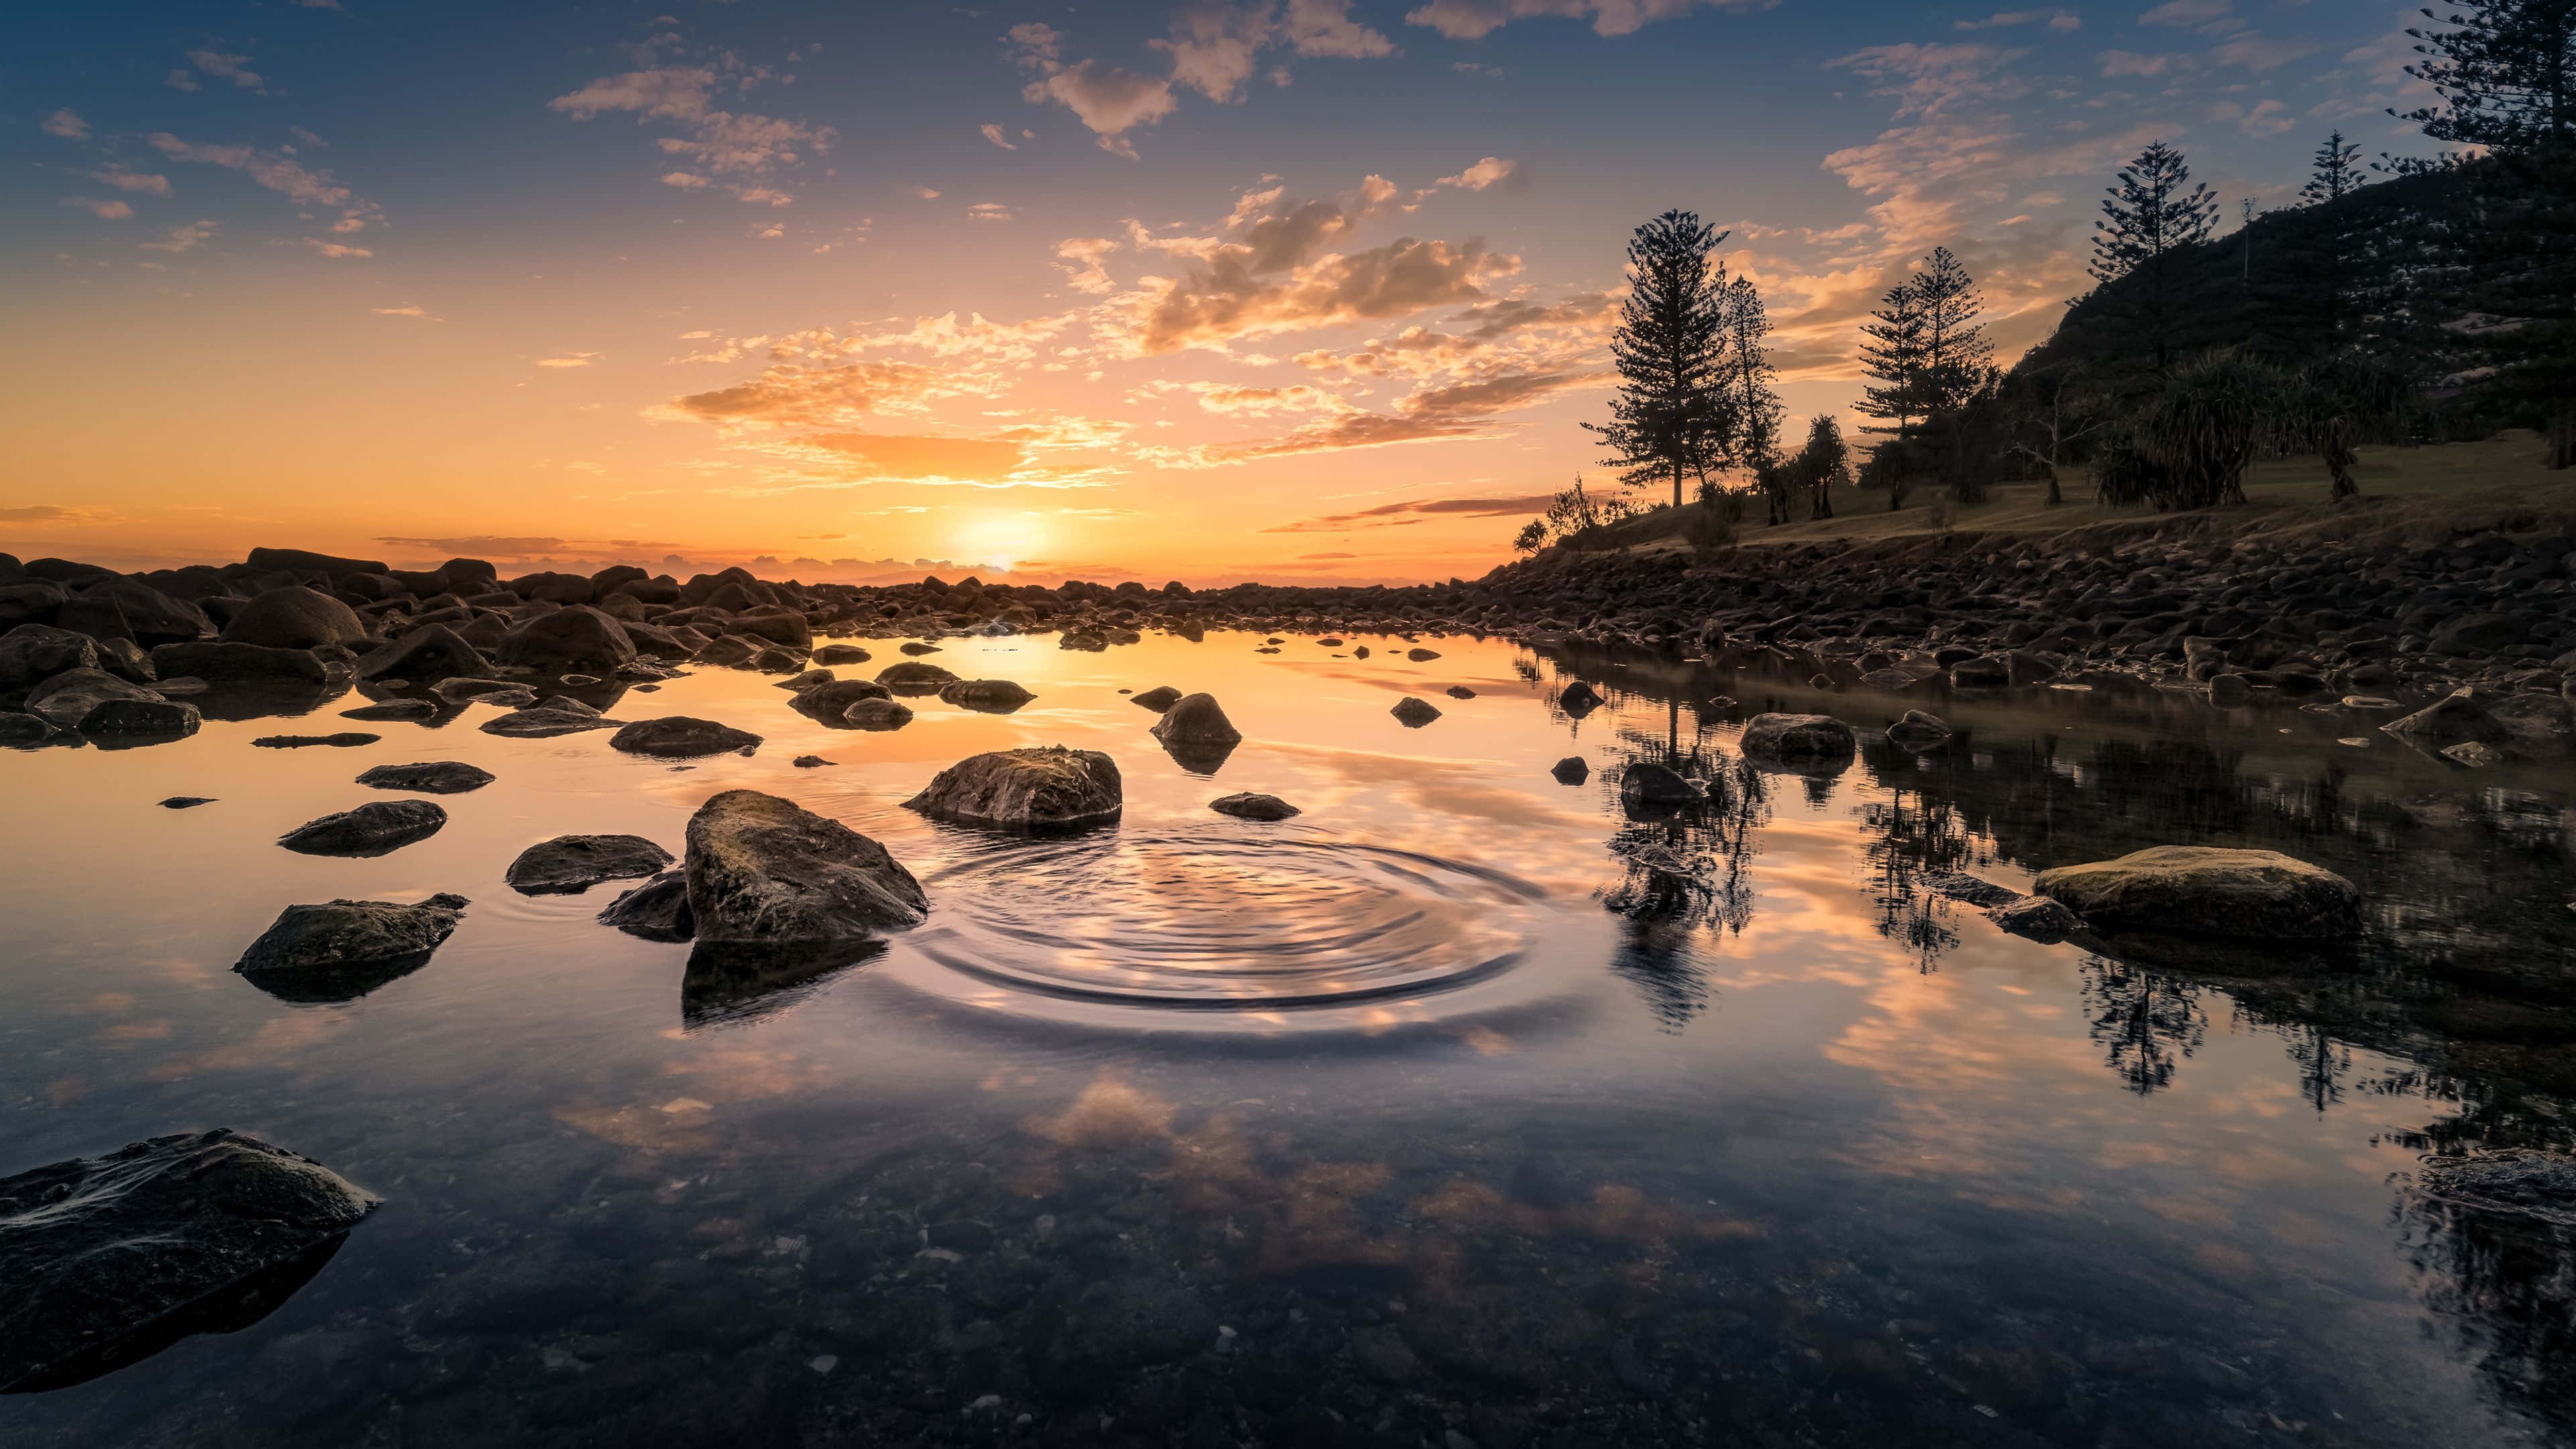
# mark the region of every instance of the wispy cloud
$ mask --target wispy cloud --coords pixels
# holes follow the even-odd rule
[[[218,52],[208,48],[188,51],[185,56],[197,70],[206,75],[231,81],[236,87],[265,94],[265,78],[248,67],[248,56]]]
[[[1630,34],[1652,22],[1674,19],[1703,8],[1730,11],[1768,10],[1778,0],[1432,0],[1406,14],[1408,24],[1429,28],[1450,39],[1475,40],[1518,20],[1551,17],[1587,20],[1596,34],[1611,36]]]
[[[90,137],[91,129],[87,122],[68,108],[55,110],[39,122],[39,129],[47,135],[70,140],[84,140]]]
[[[84,197],[65,197],[62,204],[72,208],[84,211],[97,218],[107,220],[119,220],[131,218],[134,214],[132,206],[121,200]]]

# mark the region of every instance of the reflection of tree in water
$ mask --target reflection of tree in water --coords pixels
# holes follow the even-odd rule
[[[1617,732],[1625,767],[1643,763],[1663,766],[1706,787],[1706,800],[1676,810],[1631,810],[1607,842],[1623,873],[1619,882],[1600,893],[1604,906],[1625,923],[1610,969],[1633,984],[1661,1022],[1676,1029],[1706,1010],[1709,989],[1691,948],[1704,932],[1742,933],[1752,918],[1754,892],[1749,870],[1754,828],[1768,819],[1768,782],[1758,771],[1711,754],[1698,722],[1685,742],[1678,702],[1667,702],[1666,729],[1660,738],[1623,724]]]
[[[1866,803],[1860,816],[1865,829],[1876,833],[1864,849],[1879,933],[1907,947],[1921,971],[1932,971],[1940,956],[1958,944],[1958,934],[1946,923],[1952,908],[1949,899],[1924,885],[1925,876],[1955,871],[1975,861],[1979,854],[1956,807],[1947,801],[1932,801],[1919,792],[1896,788],[1887,801]]]
[[[2198,1001],[2198,988],[2180,978],[2094,955],[2084,962],[2082,993],[2091,1039],[2105,1049],[2104,1062],[2132,1091],[2145,1096],[2170,1085],[2181,1061],[2193,1055],[2205,1039],[2206,1019]]]
[[[2400,1199],[2406,1251],[2427,1305],[2450,1321],[2481,1370],[2507,1400],[2565,1432],[2576,1426],[2576,1278],[2576,1225],[2560,1213],[2518,1211],[2505,1206],[2453,1201],[2415,1187]]]

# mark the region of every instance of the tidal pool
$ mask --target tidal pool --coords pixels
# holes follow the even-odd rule
[[[602,732],[528,741],[480,733],[488,705],[357,748],[253,749],[278,718],[218,719],[171,745],[0,752],[0,1176],[164,1133],[226,1125],[316,1158],[386,1202],[266,1315],[73,1386],[0,1398],[0,1441],[13,1445],[1102,1444],[2543,1445],[2576,1436],[2576,1231],[2549,1216],[2466,1209],[2422,1190],[2425,1153],[2565,1144],[2576,1081],[2576,799],[2563,772],[2456,769],[2376,733],[2379,718],[2263,705],[2232,711],[2126,683],[1926,697],[1844,693],[1672,657],[1575,655],[1476,639],[1210,636],[1079,653],[1046,637],[946,640],[934,663],[1036,692],[1007,716],[922,700],[899,732],[834,731],[792,712],[775,677],[717,669],[599,701],[617,718],[696,714],[765,735],[758,752],[680,765],[614,753]],[[524,846],[564,833],[634,832],[674,850],[700,801],[740,786],[781,794],[879,839],[927,885],[930,921],[873,949],[741,968],[596,924],[621,888],[523,898],[501,876]],[[2191,951],[2120,960],[2010,936],[1921,883],[1947,868],[2022,887],[2037,870],[2168,842],[2267,846],[2334,868],[2368,893],[2368,936],[2336,953]],[[281,1001],[228,968],[287,903],[446,893],[473,905],[429,963],[344,1001]],[[898,803],[966,754],[1037,743],[1107,750],[1125,773],[1125,819],[1098,833],[1026,840],[928,823]],[[367,767],[431,759],[491,770],[436,836],[371,860],[302,856],[272,843],[300,822],[386,795],[351,783]],[[1837,713],[1863,732],[1861,759],[1831,777],[1755,771],[1734,750],[1738,722],[1766,708]],[[1247,737],[1223,759],[1170,757],[1121,689],[1212,691]],[[1622,813],[1618,768],[1644,758],[1722,781],[1718,805],[1659,820]],[[1958,738],[1919,756],[1877,734],[1909,706],[1943,713]],[[1282,795],[1304,813],[1276,825],[1218,816],[1206,802],[1241,789]],[[1579,677],[1609,702],[1576,718],[1557,699]],[[1410,729],[1388,711],[1410,693],[1444,712]],[[292,727],[336,731],[344,696]]]

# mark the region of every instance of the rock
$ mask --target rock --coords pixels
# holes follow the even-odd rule
[[[162,644],[153,651],[152,662],[157,673],[164,677],[192,676],[217,684],[256,686],[285,684],[317,686],[333,679],[331,665],[313,649],[265,646],[241,641]]]
[[[1415,662],[1427,662],[1442,657],[1438,652],[1427,648],[1416,647],[1408,650],[1406,656],[1408,660]]]
[[[2450,620],[2433,629],[2431,640],[2433,650],[2446,654],[2492,654],[2522,643],[2526,636],[2525,628],[2517,619],[2498,613],[2479,613]]]
[[[1454,685],[1447,688],[1445,692],[1449,697],[1461,700],[1468,700],[1476,698],[1476,692],[1464,686]]]
[[[1649,761],[1637,761],[1627,765],[1621,772],[1620,790],[1623,803],[1633,807],[1674,808],[1702,802],[1705,798],[1699,788],[1671,768]]]
[[[673,758],[692,758],[730,752],[751,753],[764,737],[710,720],[685,716],[671,716],[633,722],[620,728],[610,741],[611,747],[623,752]]]
[[[1114,761],[1105,753],[1052,746],[977,754],[943,770],[905,806],[932,817],[958,823],[1026,830],[1069,830],[1116,821],[1123,808],[1122,778]]]
[[[795,757],[791,762],[794,768],[807,769],[831,766],[834,762],[817,755],[808,754]]]
[[[2360,893],[2347,879],[2321,868],[2272,851],[2170,846],[2147,849],[2113,860],[2044,871],[2033,884],[2036,892],[2064,903],[2097,927],[2110,930],[2139,929],[2270,939],[2313,939],[2347,936],[2360,928]]]
[[[486,678],[464,677],[445,680],[434,686],[432,692],[450,704],[480,701],[506,705],[535,703],[534,692],[526,685],[516,681]]]
[[[874,840],[778,797],[736,789],[712,797],[688,824],[684,870],[695,937],[702,942],[816,942],[854,940],[920,923],[927,915],[928,901],[917,881]]]
[[[16,747],[37,744],[55,736],[57,730],[50,722],[33,714],[11,711],[0,711],[0,746]]]
[[[223,628],[219,637],[224,642],[250,644],[274,649],[309,650],[328,645],[360,646],[369,638],[366,626],[350,606],[336,598],[299,584],[264,592],[246,603]]]
[[[147,700],[113,699],[96,704],[78,723],[79,732],[94,739],[105,737],[182,737],[196,734],[201,724],[201,713],[192,705],[160,698]]]
[[[1437,707],[1417,697],[1405,696],[1391,710],[1392,715],[1407,728],[1420,728],[1440,718],[1443,713]]]
[[[216,802],[216,797],[172,796],[157,803],[163,808],[175,810],[189,809]]]
[[[1901,748],[1919,752],[1937,748],[1949,742],[1953,735],[1945,721],[1925,711],[1909,711],[1887,728],[1885,737]]]
[[[2490,746],[2504,746],[2511,738],[2511,732],[2474,698],[2471,690],[2462,688],[2431,705],[2381,727],[2381,731],[2432,751],[2457,743],[2474,742]]]
[[[2021,893],[1960,871],[1946,870],[1925,873],[1921,878],[1922,884],[1932,892],[1976,906],[1988,908],[2007,906],[2026,898]]]
[[[421,965],[460,923],[466,899],[442,893],[417,904],[339,899],[326,904],[291,905],[245,952],[233,969],[274,994],[309,1000],[347,999]]]
[[[599,922],[644,939],[663,942],[689,941],[694,932],[688,897],[688,879],[685,869],[663,871],[644,884],[623,893],[596,917]]]
[[[1856,738],[1849,725],[1831,716],[1763,713],[1746,722],[1739,745],[1747,758],[1800,766],[1830,766],[1849,761],[1856,753]]]
[[[1159,713],[1168,712],[1183,696],[1179,691],[1169,686],[1159,686],[1131,696],[1129,702]]]
[[[2011,684],[2011,670],[2008,660],[1982,656],[1961,661],[1948,667],[1950,680],[1955,687],[1968,688],[1999,688]]]
[[[872,657],[867,649],[851,644],[829,644],[816,649],[811,656],[813,663],[820,665],[833,665],[854,664],[870,662]]]
[[[1219,813],[1243,819],[1268,822],[1280,821],[1303,813],[1298,808],[1272,795],[1249,792],[1241,792],[1210,801],[1210,808]]]
[[[370,768],[357,777],[355,783],[373,788],[442,795],[465,793],[493,782],[495,775],[476,766],[462,762],[442,761],[383,765]]]
[[[591,605],[573,605],[517,625],[502,639],[497,652],[500,662],[551,673],[582,672],[608,676],[637,658],[634,642],[619,622]]]
[[[1193,693],[1175,701],[1152,728],[1151,733],[1166,744],[1231,745],[1241,742],[1242,735],[1231,723],[1213,696],[1205,693]]]
[[[413,722],[431,719],[440,713],[439,704],[427,699],[394,699],[341,711],[341,717],[368,722]]]
[[[87,603],[113,609],[131,638],[147,649],[163,643],[189,641],[211,636],[215,631],[212,619],[196,603],[167,594],[150,585],[130,579],[120,578],[97,584],[67,602],[67,606]]]
[[[943,687],[938,694],[942,701],[962,708],[990,713],[1009,713],[1017,710],[1035,698],[1034,694],[1016,682],[1005,680],[962,680]]]
[[[486,719],[479,727],[482,732],[510,738],[553,738],[570,734],[619,727],[623,722],[602,716],[596,709],[557,695],[544,701]]]
[[[383,855],[436,834],[448,820],[442,807],[425,800],[371,801],[350,810],[317,818],[278,838],[279,845],[302,854],[368,857]]]
[[[849,728],[877,731],[899,729],[914,718],[913,710],[889,698],[866,698],[854,703],[843,712],[840,723]]]
[[[2251,682],[2241,674],[2221,673],[2212,676],[2207,684],[2208,699],[2212,706],[2220,708],[2235,708],[2248,704],[2252,697]]]
[[[885,686],[865,680],[836,680],[797,693],[790,702],[792,708],[827,725],[838,727],[847,724],[845,717],[852,706],[866,700],[887,700],[891,695]]]
[[[411,629],[398,639],[362,657],[355,667],[355,677],[364,680],[399,678],[419,684],[433,684],[460,676],[484,675],[492,667],[480,650],[445,624],[429,624]]]
[[[773,687],[797,693],[824,685],[836,682],[837,677],[831,669],[815,668],[796,675],[786,680],[776,681]]]
[[[2453,762],[2469,768],[2484,768],[2503,762],[2507,756],[2487,745],[2473,740],[2441,748],[2437,753]]]
[[[1351,1331],[1350,1344],[1354,1362],[1365,1376],[1381,1384],[1398,1387],[1416,1382],[1424,1371],[1419,1358],[1395,1328],[1378,1325],[1356,1327]]]
[[[943,686],[958,682],[958,676],[943,667],[916,660],[891,665],[876,676],[876,681],[892,693],[910,695],[936,694]]]
[[[1989,919],[2005,931],[2041,942],[2055,942],[2087,930],[2087,923],[2061,902],[2045,896],[2034,895],[2021,897],[1988,910]]]
[[[899,646],[899,652],[909,656],[918,656],[942,651],[940,646],[921,641],[907,641]]]
[[[1059,636],[1058,645],[1060,650],[1088,652],[1105,652],[1109,642],[1100,634],[1089,630],[1069,629]]]
[[[97,644],[89,635],[44,624],[22,623],[0,636],[0,695],[24,690],[56,674],[77,669],[99,669],[101,662]]]
[[[283,734],[256,738],[251,742],[254,747],[277,749],[316,747],[347,748],[364,746],[379,742],[382,737],[371,733],[349,731],[320,735]]]
[[[356,573],[382,574],[387,572],[387,565],[382,562],[335,556],[299,549],[252,548],[246,556],[246,562],[251,572],[257,574],[280,572],[317,573],[334,576]],[[450,568],[470,561],[457,561],[446,566]]]
[[[380,1200],[309,1159],[221,1128],[147,1139],[100,1158],[70,1160],[0,1179],[0,1278],[10,1289],[0,1300],[0,1394],[67,1386],[141,1359],[194,1332],[235,1330],[256,1322],[319,1269],[339,1242]]]
[[[2558,758],[2576,752],[2576,708],[2559,695],[2527,692],[2509,696],[2493,704],[2489,712],[2494,721],[2509,733],[2514,751],[2541,759]]]
[[[514,860],[505,873],[505,883],[525,895],[577,893],[605,881],[653,876],[673,864],[673,857],[659,845],[641,836],[621,835],[565,835],[529,847]]]
[[[1911,688],[1920,682],[1916,676],[1902,669],[1890,668],[1881,668],[1868,671],[1860,675],[1856,681],[1861,687],[1884,692],[1892,692]]]
[[[94,668],[77,668],[55,674],[35,685],[27,694],[26,710],[60,729],[75,729],[95,708],[114,699],[141,702],[163,702],[163,695]]]
[[[1566,757],[1555,764],[1549,773],[1562,785],[1578,786],[1587,782],[1590,773],[1588,763],[1581,757]]]

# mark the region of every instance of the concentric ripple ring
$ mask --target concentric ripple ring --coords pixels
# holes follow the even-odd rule
[[[926,880],[936,903],[933,924],[907,938],[926,957],[972,979],[1013,990],[1072,1000],[1177,1010],[1270,1011],[1351,1005],[1448,991],[1507,972],[1522,957],[1541,892],[1508,874],[1407,851],[1279,831],[1252,840],[1233,835],[1117,830],[1054,841],[1015,841],[939,871]]]

